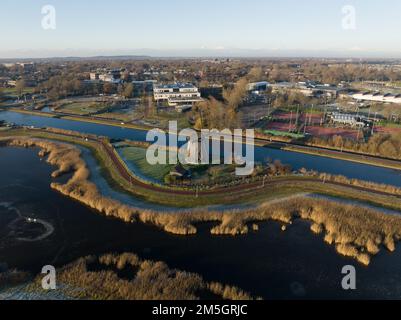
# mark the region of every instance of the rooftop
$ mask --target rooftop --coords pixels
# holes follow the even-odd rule
[[[172,84],[163,84],[155,85],[154,88],[157,89],[183,89],[187,88],[190,89],[194,89],[196,88],[193,84],[189,83],[176,83]]]

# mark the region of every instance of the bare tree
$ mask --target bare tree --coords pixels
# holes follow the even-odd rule
[[[24,80],[23,79],[16,81],[16,92],[18,96],[19,100],[20,99],[24,92],[26,85]]]
[[[126,98],[131,98],[133,94],[134,90],[134,87],[132,83],[130,83],[126,85],[125,84],[122,95]]]

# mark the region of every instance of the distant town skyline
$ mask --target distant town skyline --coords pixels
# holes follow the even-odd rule
[[[303,1],[287,0],[280,1],[256,0],[225,0],[215,1],[173,0],[167,1],[155,0],[151,2],[120,0],[110,1],[100,0],[95,2],[72,0],[67,2],[59,0],[41,1],[3,0],[0,6],[0,27],[3,31],[0,49],[0,58],[31,58],[112,55],[147,55],[155,57],[282,57],[401,58],[401,43],[399,38],[401,2],[394,0],[338,0],[330,1],[307,0]],[[42,14],[42,8],[48,4],[55,8],[55,29],[44,29],[42,23],[47,11]]]

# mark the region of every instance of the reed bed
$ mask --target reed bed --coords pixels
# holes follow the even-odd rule
[[[169,268],[164,262],[156,261],[142,260],[133,253],[125,253],[121,254],[107,254],[100,256],[90,256],[82,258],[58,270],[57,274],[59,286],[67,295],[77,299],[102,300],[196,300],[213,296],[218,299],[231,300],[250,300],[254,298],[244,291],[236,287],[222,284],[217,282],[207,283],[200,275]],[[32,286],[32,290],[39,286],[41,279],[40,275]]]

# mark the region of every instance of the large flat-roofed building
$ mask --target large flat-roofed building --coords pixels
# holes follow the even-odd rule
[[[191,105],[197,102],[202,101],[201,94],[196,86],[192,84],[188,83],[173,83],[175,84],[154,85],[153,89],[154,97],[155,101],[164,101],[168,102],[169,106],[187,105]]]
[[[359,101],[370,101],[388,103],[392,103],[401,104],[401,95],[386,94],[376,93],[367,92],[363,93],[356,93],[352,95],[352,98]]]

